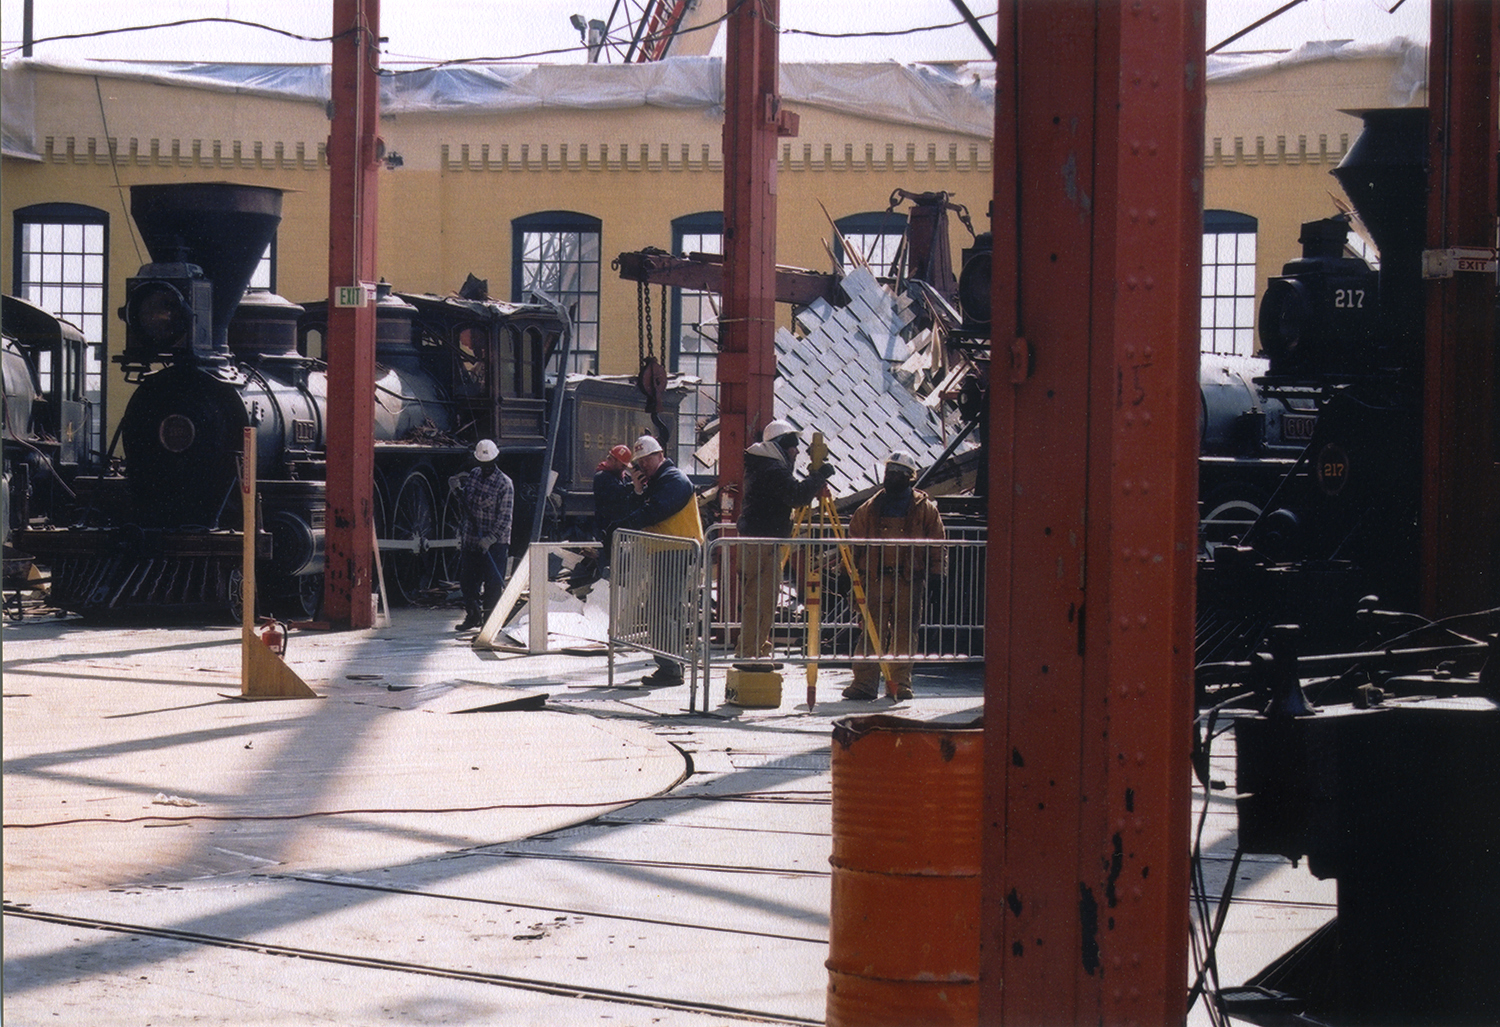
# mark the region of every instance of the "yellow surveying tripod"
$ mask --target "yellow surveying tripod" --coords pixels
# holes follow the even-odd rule
[[[805,518],[809,523],[809,533],[818,528],[822,537],[831,535],[838,540],[838,548],[843,565],[850,578],[852,594],[873,652],[880,653],[879,629],[870,610],[862,580],[854,561],[852,550],[831,496],[825,489],[810,506],[799,509],[793,535],[800,534]],[[822,564],[810,555],[804,562],[805,587],[807,676],[807,703],[810,711],[815,706],[821,631]],[[816,470],[824,465],[828,450],[823,434],[814,432],[809,449],[810,468]],[[894,680],[888,661],[881,659],[880,664],[885,681]]]

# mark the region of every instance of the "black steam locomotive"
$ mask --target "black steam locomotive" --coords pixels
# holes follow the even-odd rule
[[[1334,172],[1380,251],[1380,269],[1346,253],[1351,215],[1306,223],[1300,238],[1304,255],[1287,263],[1266,290],[1259,316],[1261,357],[1203,356],[1200,361],[1199,552],[1199,644],[1201,659],[1229,659],[1254,647],[1269,624],[1295,620],[1335,645],[1365,595],[1377,595],[1386,608],[1412,609],[1416,600],[1420,433],[1420,372],[1422,332],[1421,251],[1425,218],[1425,108],[1362,111],[1366,129]],[[991,238],[985,232],[963,254],[956,296],[962,318],[951,337],[986,360],[990,329]],[[983,383],[971,378],[957,401],[966,419],[983,423]]]
[[[1209,380],[1220,372],[1215,361],[1204,357],[1204,455],[1199,463],[1205,540],[1200,568],[1200,657],[1218,660],[1255,641],[1266,623],[1297,622],[1323,647],[1350,642],[1361,598],[1375,595],[1386,609],[1412,610],[1417,600],[1420,448],[1420,378],[1423,325],[1421,251],[1425,221],[1425,108],[1362,111],[1366,128],[1334,172],[1380,252],[1380,267],[1345,253],[1351,215],[1308,222],[1301,229],[1302,254],[1269,283],[1260,308],[1259,332],[1267,369],[1237,383],[1239,402],[1219,402],[1216,418]],[[1224,638],[1204,651],[1204,638],[1217,630]]]
[[[4,534],[6,582],[16,581],[30,569],[31,561],[10,547],[11,532],[66,517],[75,506],[74,478],[97,469],[100,455],[96,446],[98,411],[87,389],[87,348],[83,333],[75,326],[17,297],[4,296],[0,303],[0,330],[3,334],[0,368],[3,373],[3,479],[5,515],[0,524]]]
[[[314,617],[323,590],[327,367],[318,357],[327,328],[326,303],[299,305],[245,285],[280,220],[280,190],[224,183],[132,186],[132,214],[153,259],[126,283],[124,352],[114,358],[135,387],[117,431],[124,472],[79,477],[80,512],[71,525],[17,532],[13,544],[51,567],[53,605],[87,615],[197,617],[235,613],[240,603],[241,514],[238,464],[244,427],[255,427],[259,474],[257,568],[262,604],[296,617]],[[411,600],[456,577],[457,502],[447,489],[448,477],[468,465],[475,440],[490,437],[501,447],[501,465],[518,485],[513,546],[518,552],[534,535],[577,536],[591,515],[590,477],[600,451],[643,432],[648,420],[632,384],[588,377],[549,383],[548,368],[562,365],[570,329],[566,313],[547,305],[396,293],[381,287],[377,301],[375,408],[375,521],[386,584],[396,600]],[[557,483],[539,502],[548,455]]]

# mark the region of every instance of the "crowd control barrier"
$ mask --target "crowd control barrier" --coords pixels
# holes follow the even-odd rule
[[[610,580],[610,611],[608,685],[614,688],[615,656],[619,648],[630,648],[682,661],[690,687],[689,708],[696,708],[699,664],[695,657],[701,648],[698,639],[703,547],[697,540],[621,529],[613,534]],[[707,690],[705,686],[704,701],[707,710]]]
[[[615,651],[626,647],[686,661],[691,688],[689,708],[698,709],[698,680],[703,678],[702,709],[707,713],[712,672],[732,664],[780,663],[785,667],[880,665],[882,678],[898,663],[981,663],[983,659],[985,541],[981,529],[953,530],[945,540],[860,539],[806,534],[786,540],[743,538],[719,531],[703,547],[691,540],[634,531],[616,532],[612,559],[609,682],[613,687]]]
[[[782,540],[719,536],[705,546],[699,657],[706,683],[715,665],[775,662],[785,666],[880,664],[889,670],[892,663],[966,663],[983,661],[985,542],[975,531],[940,540],[874,540],[803,536]],[[872,627],[879,644],[871,644]]]

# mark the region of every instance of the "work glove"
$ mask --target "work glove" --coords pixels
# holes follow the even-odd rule
[[[498,538],[494,536],[483,536],[479,541],[480,548],[487,551],[489,549],[498,542]]]

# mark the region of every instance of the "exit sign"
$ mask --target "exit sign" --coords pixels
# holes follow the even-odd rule
[[[333,305],[337,308],[362,308],[375,300],[376,292],[374,283],[363,283],[356,285],[337,287]]]

